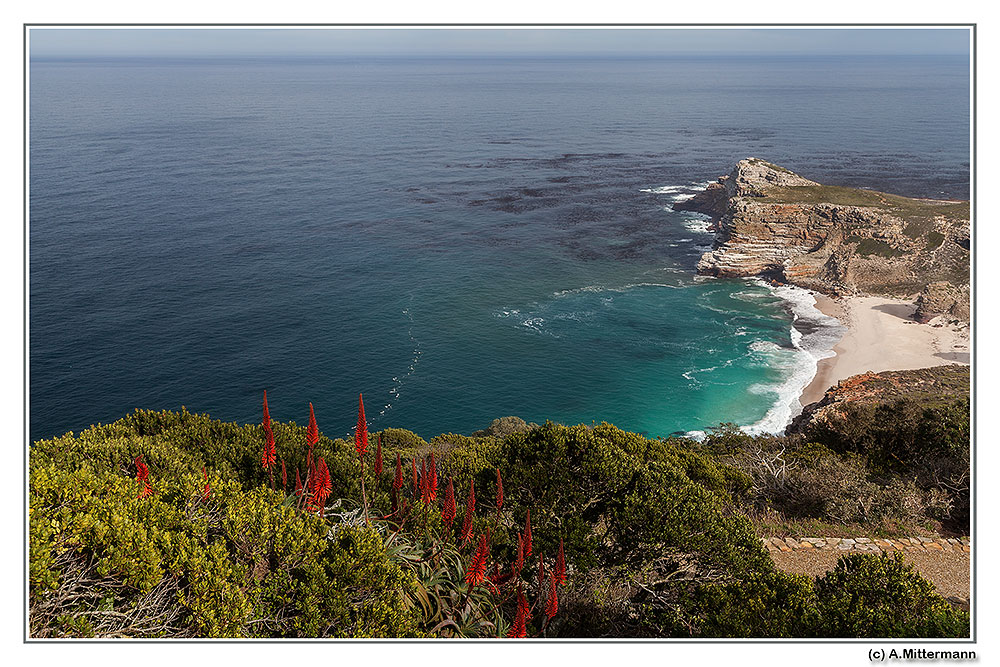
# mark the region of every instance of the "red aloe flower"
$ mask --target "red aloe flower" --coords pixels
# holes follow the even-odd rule
[[[496,504],[497,512],[500,512],[504,501],[503,488],[502,480],[499,468],[496,469],[497,479]]]
[[[428,478],[426,465],[426,461],[422,458],[421,462],[420,479],[420,485],[421,499],[425,505],[429,503]]]
[[[555,565],[554,576],[560,585],[564,585],[567,579],[566,572],[566,565],[564,551],[563,540],[561,537]]]
[[[323,507],[326,499],[330,494],[332,490],[332,483],[327,465],[322,457],[319,457],[313,471],[312,479],[310,481],[310,504],[312,508],[317,510]]]
[[[532,538],[530,514],[530,509],[528,509],[526,513],[526,525],[524,535],[525,558],[530,557],[532,552]]]
[[[282,458],[281,462],[282,470],[282,485],[283,489],[287,488],[287,475],[285,462]]]
[[[137,481],[145,481],[148,477],[148,468],[144,462],[142,454],[141,454],[134,458],[134,464],[136,468]]]
[[[382,432],[378,434],[376,455],[375,459],[374,468],[376,479],[380,476],[383,470],[382,441]]]
[[[319,438],[318,431],[312,403],[309,404],[310,412],[309,422],[307,432],[307,445],[309,449],[310,455],[314,447],[318,442]]]
[[[547,618],[551,619],[557,614],[558,610],[557,582],[555,573],[551,573],[549,580],[550,583],[545,613]]]
[[[524,555],[524,547],[523,534],[519,534],[518,539],[518,547],[515,562],[513,565],[513,574],[516,578],[523,568],[525,556]]]
[[[276,464],[276,458],[275,441],[270,428],[265,429],[266,440],[261,459],[262,467],[267,470]]]
[[[471,534],[472,522],[475,506],[474,480],[470,480],[470,484],[462,530],[460,534],[460,539],[464,542],[468,540]]]
[[[429,501],[433,503],[436,499],[438,483],[437,471],[434,454],[431,452],[428,468],[428,474],[427,493]]]
[[[445,495],[444,504],[442,512],[442,519],[444,524],[450,529],[457,512],[452,478],[449,478],[448,484],[445,491]]]
[[[268,408],[266,388],[263,394],[263,424],[266,429],[270,426],[270,417]]]
[[[323,471],[325,462],[323,457],[317,457],[314,470],[313,495],[318,499],[322,497],[324,490],[324,475]]]
[[[362,395],[359,392],[359,404],[357,425],[355,433],[355,438],[356,450],[359,456],[363,458],[367,450],[368,442],[367,422],[366,422]]]
[[[261,460],[263,469],[268,469],[275,464],[275,444],[270,422],[271,422],[268,407],[266,389],[263,398],[263,418],[262,423],[266,438]]]
[[[322,473],[322,491],[324,500],[332,493],[332,482],[328,467],[324,459],[321,456],[320,461],[320,465]]]
[[[209,498],[211,492],[208,478],[207,474],[207,470],[205,466],[203,466],[203,473],[205,485],[203,495],[203,499],[206,500]]]
[[[508,638],[523,638],[527,637],[527,632],[526,623],[528,611],[528,606],[522,590],[519,586],[518,592],[517,609],[514,621],[507,635]]]
[[[483,582],[485,578],[486,562],[488,555],[488,544],[487,537],[484,533],[480,538],[475,554],[474,554],[465,578],[466,583],[473,587]]]
[[[142,485],[140,492],[138,497],[143,498],[148,497],[152,495],[152,489],[148,481],[149,470],[143,460],[142,454],[141,454],[134,458],[134,464],[136,468],[136,478]]]
[[[312,473],[309,482],[308,490],[311,500],[318,502],[322,496],[324,483],[323,466],[324,461],[322,457],[318,457],[314,464]]]
[[[539,560],[538,583],[538,592],[540,596],[545,587],[546,575],[546,569],[544,563],[543,555],[539,552]]]
[[[414,490],[414,498],[416,498],[417,494],[420,489],[420,487],[418,479],[418,475],[415,458],[411,459],[412,467],[412,478]]]
[[[397,452],[397,459],[395,475],[393,481],[393,488],[398,491],[402,488],[403,484],[403,480],[401,462],[401,455]]]

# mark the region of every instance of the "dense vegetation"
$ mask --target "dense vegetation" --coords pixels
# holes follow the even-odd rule
[[[30,632],[33,637],[93,636],[132,637],[396,637],[403,636],[690,637],[969,636],[969,614],[954,609],[903,561],[882,556],[851,556],[818,580],[777,571],[749,519],[766,502],[836,520],[837,492],[824,501],[822,489],[780,495],[803,480],[773,484],[751,461],[756,452],[782,446],[817,477],[846,462],[858,461],[857,476],[897,474],[888,461],[918,451],[955,452],[963,447],[961,426],[940,419],[938,431],[916,418],[917,439],[867,439],[831,429],[815,438],[751,438],[724,428],[701,444],[684,439],[648,439],[610,426],[529,425],[509,417],[472,436],[445,434],[427,442],[410,432],[394,428],[349,442],[320,436],[316,427],[269,421],[242,427],[189,413],[139,411],[118,422],[34,444],[30,454]]]
[[[750,437],[732,425],[720,427],[700,446],[705,452],[745,473],[752,480],[742,508],[766,534],[828,535],[833,536],[941,533],[957,536],[968,535],[970,515],[969,401],[967,397],[926,403],[902,397],[884,402],[850,402],[828,419],[810,425],[799,435]]]

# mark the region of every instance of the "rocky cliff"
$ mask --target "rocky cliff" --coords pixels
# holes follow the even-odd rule
[[[918,296],[915,303],[917,308],[913,318],[924,324],[939,315],[949,316],[955,319],[966,321],[970,320],[970,292],[969,285],[957,286],[942,280],[942,282],[929,283]]]
[[[761,276],[832,294],[867,293],[911,298],[932,283],[943,283],[927,297],[929,312],[942,307],[953,316],[967,318],[970,251],[969,203],[908,198],[874,191],[822,185],[783,168],[753,157],[740,161],[732,171],[689,200],[675,204],[676,210],[690,210],[712,215],[716,237],[713,250],[704,254],[697,267],[700,273],[719,276]]]

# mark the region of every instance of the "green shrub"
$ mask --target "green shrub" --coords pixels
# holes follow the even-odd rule
[[[591,428],[583,425],[568,427],[549,422],[535,430],[511,435],[496,449],[489,445],[476,445],[486,466],[476,479],[477,488],[491,488],[492,465],[500,467],[511,504],[531,509],[533,522],[543,536],[538,549],[553,554],[558,537],[564,537],[567,555],[582,566],[630,562],[641,563],[669,549],[681,549],[719,567],[766,567],[770,562],[745,517],[733,514],[729,490],[745,483],[734,469],[717,463],[673,440],[650,440],[603,423]],[[524,509],[512,512],[515,525],[522,524]]]
[[[969,402],[968,395],[959,398],[940,400],[902,398],[882,403],[851,403],[825,421],[812,425],[805,436],[841,453],[854,453],[864,456],[871,475],[885,479],[895,476],[914,481],[923,497],[921,501],[935,518],[946,520],[957,533],[967,533],[969,524],[970,490],[970,448],[971,436]]]
[[[948,602],[935,593],[933,585],[922,577],[897,553],[892,556],[854,555],[841,558],[834,570],[817,579],[815,587],[821,621],[819,636],[832,637],[890,637],[894,638],[969,637],[969,613],[955,610]]]
[[[411,456],[416,452],[426,448],[427,444],[425,440],[416,434],[408,430],[396,428],[387,428],[380,432],[383,439],[383,447],[385,451],[390,452],[394,455],[398,450],[404,457]]]
[[[777,571],[754,572],[742,581],[722,585],[712,584],[699,588],[695,594],[690,615],[696,619],[693,634],[710,637],[747,637],[770,638],[814,637],[819,621],[818,605],[811,578]]]
[[[905,255],[905,251],[895,247],[884,241],[875,238],[850,236],[845,239],[845,243],[857,243],[857,252],[862,255],[871,256],[877,256],[889,258],[899,257]]]
[[[967,612],[958,611],[936,593],[932,584],[918,574],[898,555],[857,554],[842,557],[833,570],[813,581],[807,577],[777,572],[756,573],[742,581],[721,585],[706,585],[697,590],[692,608],[698,622],[696,634],[715,637],[813,637],[822,638],[845,637],[883,637],[890,638],[969,637],[969,617]]]

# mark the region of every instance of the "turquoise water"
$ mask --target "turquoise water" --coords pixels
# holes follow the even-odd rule
[[[703,430],[726,420],[759,430],[779,430],[798,406],[795,398],[839,333],[834,323],[819,316],[806,292],[694,276],[695,263],[712,241],[703,218],[669,208],[749,155],[761,156],[825,183],[871,187],[916,196],[968,197],[967,64],[955,58],[548,60],[483,58],[462,60],[196,61],[49,61],[30,64],[30,427],[33,440],[120,418],[136,407],[192,410],[239,422],[257,422],[264,388],[275,419],[305,422],[313,401],[321,430],[333,437],[350,433],[358,392],[364,392],[371,428],[405,427],[428,437],[444,432],[469,433],[504,415],[572,423],[608,420],[626,429],[657,435]]]

